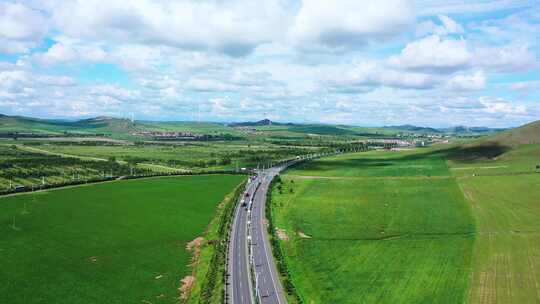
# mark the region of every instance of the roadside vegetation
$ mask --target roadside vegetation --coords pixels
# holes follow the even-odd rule
[[[0,282],[1,303],[179,303],[181,296],[182,278],[191,275],[192,256],[197,244],[194,240],[201,236],[216,213],[217,206],[245,177],[237,175],[213,175],[207,176],[174,177],[121,181],[16,195],[0,198],[2,209],[0,216]],[[186,250],[187,244],[192,244],[191,251]]]
[[[229,234],[236,204],[239,198],[243,193],[246,183],[244,182],[235,188],[234,192],[228,194],[218,207],[217,213],[210,224],[208,230],[204,233],[204,238],[200,240],[201,245],[198,253],[196,253],[193,263],[193,285],[185,287],[190,287],[189,294],[185,296],[186,303],[201,304],[215,304],[224,303],[225,290],[226,258],[229,238]]]

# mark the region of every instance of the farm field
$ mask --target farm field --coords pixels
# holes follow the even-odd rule
[[[305,303],[462,303],[466,298],[471,267],[475,228],[470,208],[455,180],[451,175],[442,156],[430,150],[421,149],[416,151],[396,152],[375,152],[351,154],[317,160],[286,172],[282,177],[281,192],[276,184],[272,192],[272,216],[274,224],[279,230],[280,243],[292,281]]]
[[[460,182],[467,197],[471,203],[477,220],[478,231],[474,253],[474,264],[469,299],[469,303],[538,303],[540,299],[540,218],[540,174],[532,175],[475,177]]]
[[[45,182],[51,184],[56,184],[74,181],[80,179],[90,179],[103,177],[104,172],[113,172],[117,175],[125,175],[130,173],[130,168],[126,165],[115,162],[103,161],[95,161],[87,159],[70,158],[40,153],[29,149],[27,150],[18,148],[13,145],[0,145],[0,190],[5,190],[18,185],[29,186],[33,185],[38,186]],[[139,168],[138,173],[149,171],[149,169]]]
[[[463,164],[449,161],[452,171],[456,175],[465,196],[472,207],[478,230],[475,243],[471,287],[468,295],[469,303],[540,303],[540,200],[540,174],[534,172],[540,158],[540,145],[522,145],[493,160],[483,160]]]
[[[372,151],[360,154],[348,154],[325,158],[312,162],[307,162],[300,165],[287,171],[287,174],[294,175],[313,176],[336,177],[379,177],[402,176],[450,176],[443,153],[434,148],[425,149],[411,150],[385,153],[381,151]]]
[[[251,143],[238,144],[216,143],[196,143],[198,144],[175,145],[159,144],[136,145],[96,146],[61,144],[41,145],[37,148],[47,151],[87,157],[92,157],[106,159],[113,157],[118,160],[136,162],[159,164],[180,169],[200,169],[211,170],[234,169],[238,166],[257,166],[257,164],[281,159],[293,157],[299,154],[308,153],[309,149],[304,149],[266,145],[259,145]]]
[[[189,266],[191,255],[186,249],[186,244],[202,234],[214,216],[219,203],[245,177],[232,175],[173,177],[120,181],[11,196],[0,198],[0,235],[0,282],[0,303],[146,303],[178,303],[180,280],[192,271]]]

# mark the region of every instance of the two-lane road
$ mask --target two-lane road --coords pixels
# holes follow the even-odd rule
[[[233,222],[229,246],[228,257],[228,274],[229,274],[227,290],[227,302],[238,304],[250,304],[254,303],[253,299],[252,286],[250,278],[249,269],[247,231],[247,217],[248,213],[242,205],[238,202]],[[258,178],[249,183],[245,192],[249,194],[249,197],[242,196],[241,200],[248,202],[253,196],[257,187],[258,182]]]
[[[280,166],[263,171],[259,176],[261,183],[254,197],[251,213],[251,224],[250,226],[251,246],[253,257],[253,264],[256,275],[255,282],[255,288],[257,297],[262,304],[283,304],[287,303],[279,277],[277,269],[273,258],[272,251],[267,232],[267,221],[265,215],[265,209],[267,193],[271,181],[279,172],[282,168]]]

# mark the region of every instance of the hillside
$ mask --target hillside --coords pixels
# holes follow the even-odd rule
[[[174,122],[157,122],[137,121],[133,122],[128,119],[117,118],[105,116],[101,116],[73,121],[66,121],[41,119],[19,116],[0,115],[0,133],[29,133],[43,135],[66,135],[66,133],[81,135],[90,135],[94,134],[107,135],[118,138],[128,138],[133,131],[166,131],[189,132],[204,134],[219,133],[236,133],[233,129],[220,124],[210,123]]]
[[[494,160],[503,155],[513,151],[521,150],[523,145],[536,144],[540,144],[540,121],[536,121],[519,127],[469,142],[451,150],[449,154],[449,159],[456,161],[468,162],[472,162],[484,159],[487,160]],[[537,147],[533,149],[539,151]]]
[[[69,122],[65,122],[39,119],[21,116],[11,116],[0,114],[0,132],[21,132],[36,133],[40,134],[45,133],[54,133],[54,134],[63,132],[67,128],[69,128]]]
[[[485,142],[496,143],[500,145],[508,146],[513,147],[524,144],[540,144],[540,120],[522,126],[517,128],[502,132],[486,138],[482,139],[481,142]]]
[[[87,134],[125,135],[135,130],[144,129],[145,125],[134,123],[129,120],[102,116],[93,118],[74,121],[68,121],[50,120],[16,116],[0,115],[0,132],[12,132],[57,135],[61,135],[66,133]]]
[[[396,130],[410,132],[427,134],[425,133],[440,133],[440,131],[436,129],[428,127],[424,127],[411,125],[400,125],[398,126],[387,126],[383,127],[383,128]]]
[[[278,123],[272,121],[268,119],[264,119],[262,120],[253,122],[253,121],[244,122],[240,122],[234,123],[229,124],[230,127],[248,127],[265,126],[276,125],[280,125],[282,124]]]
[[[93,118],[87,119],[77,121],[73,123],[73,127],[82,131],[104,133],[115,133],[128,134],[132,132],[143,128],[143,126],[136,122],[132,122],[131,120],[127,119],[122,119],[103,116]]]

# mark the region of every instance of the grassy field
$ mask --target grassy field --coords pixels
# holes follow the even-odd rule
[[[464,192],[471,203],[478,223],[474,260],[473,275],[469,297],[469,303],[540,303],[540,174],[534,175],[477,177],[461,181]]]
[[[293,175],[339,177],[380,177],[403,176],[446,176],[450,175],[445,161],[444,154],[438,152],[434,149],[421,149],[398,152],[381,153],[380,151],[375,151],[359,154],[349,154],[325,158],[312,162],[306,162],[288,171],[288,174]]]
[[[272,193],[273,218],[282,238],[280,242],[293,282],[306,303],[540,303],[540,182],[540,144],[518,144],[527,140],[519,134],[507,133],[503,138],[510,138],[512,142],[483,140],[458,146],[437,146],[432,148],[398,152],[373,152],[343,155],[317,160],[287,171],[282,177],[281,191],[276,184]]]
[[[474,174],[478,176],[487,175],[503,175],[521,173],[532,173],[536,171],[536,165],[540,165],[540,144],[533,144],[529,145],[523,145],[518,148],[510,150],[503,154],[492,159],[478,159],[471,161],[462,161],[449,159],[448,162],[450,169],[455,176],[470,176]]]
[[[466,299],[471,263],[475,230],[470,208],[440,154],[427,149],[414,152],[375,152],[344,155],[315,161],[287,172],[282,178],[281,192],[275,185],[272,193],[273,219],[283,238],[280,243],[293,281],[305,303],[461,303]]]
[[[0,279],[0,303],[178,303],[180,279],[191,272],[189,265],[191,256],[185,249],[187,243],[203,233],[216,212],[216,206],[244,177],[229,175],[158,178],[105,183],[0,198]]]
[[[466,198],[471,205],[476,221],[478,231],[474,250],[473,271],[468,303],[540,303],[540,173],[535,173],[535,166],[540,164],[540,145],[534,145],[522,145],[494,159],[485,159],[464,163],[457,161],[449,161],[452,171],[456,176]]]

